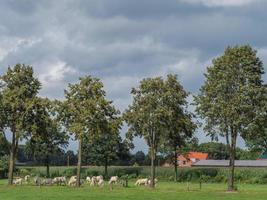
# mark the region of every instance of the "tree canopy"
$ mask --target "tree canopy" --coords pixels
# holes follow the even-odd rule
[[[106,100],[102,82],[98,79],[90,76],[86,76],[82,78],[81,77],[79,83],[73,84],[69,84],[68,90],[65,90],[65,96],[66,100],[60,105],[61,112],[61,118],[63,121],[65,126],[69,132],[69,133],[74,134],[75,138],[79,141],[78,159],[77,172],[77,186],[80,186],[80,175],[82,155],[82,142],[84,138],[91,140],[101,135],[104,129],[108,125],[108,120],[112,118],[111,112],[110,111],[114,109],[111,101]]]
[[[18,64],[13,67],[9,67],[7,71],[4,75],[0,76],[0,103],[1,109],[0,116],[0,126],[2,134],[6,140],[7,128],[12,132],[12,136],[11,143],[9,150],[10,151],[9,155],[10,159],[9,164],[9,184],[13,184],[13,173],[15,162],[16,155],[19,141],[29,135],[32,128],[32,120],[34,120],[27,115],[32,107],[31,106],[33,100],[37,95],[41,85],[37,78],[34,77],[33,71],[32,67],[22,64]]]
[[[160,77],[143,79],[138,87],[132,89],[133,101],[132,103],[126,111],[124,115],[126,121],[129,126],[127,136],[131,139],[135,136],[143,137],[146,141],[150,149],[151,165],[151,187],[154,187],[155,169],[155,162],[156,154],[161,144],[167,141],[171,142],[173,141],[166,138],[173,136],[175,140],[178,139],[179,144],[175,143],[177,147],[183,143],[186,139],[186,137],[190,137],[194,128],[190,114],[186,112],[186,100],[187,94],[177,80],[177,76],[173,75],[168,75],[165,81],[162,77]]]
[[[247,136],[246,131],[258,116],[261,111],[261,106],[264,100],[265,90],[263,86],[262,74],[264,73],[264,69],[261,60],[257,57],[256,52],[249,45],[229,47],[227,47],[223,55],[217,58],[212,61],[212,66],[208,67],[205,77],[206,79],[204,84],[200,90],[200,94],[195,99],[197,106],[197,113],[205,120],[204,128],[208,135],[215,139],[219,136],[225,137],[229,148],[230,156],[231,173],[230,173],[228,189],[230,190],[234,190],[234,160],[235,156],[236,140],[239,135],[245,139]]]

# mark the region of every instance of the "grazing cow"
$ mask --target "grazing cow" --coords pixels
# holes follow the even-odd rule
[[[26,175],[24,178],[25,182],[28,183],[30,182],[30,175]]]
[[[158,179],[156,177],[154,180],[154,181],[155,186],[158,182]],[[149,178],[148,183],[149,186],[151,184],[151,180]]]
[[[67,183],[66,178],[67,177],[55,177],[52,182],[53,184],[62,185],[62,184],[66,185],[66,181]]]
[[[68,184],[70,186],[75,186],[77,181],[77,176],[72,176],[69,181]]]
[[[99,187],[103,187],[104,185],[104,180],[102,179],[100,179],[97,184],[98,184]]]
[[[22,183],[23,179],[21,178],[17,178],[14,180],[14,184],[17,185],[22,185]]]
[[[42,181],[40,177],[35,177],[34,179],[34,183],[37,187],[37,185],[40,186]]]
[[[41,185],[52,185],[53,184],[53,180],[50,178],[46,178],[41,181]]]
[[[97,176],[96,177],[97,182],[100,182],[98,181],[103,180],[103,176],[101,175]]]
[[[147,186],[148,184],[149,179],[147,178],[143,179],[138,179],[135,184],[137,186],[143,185]]]
[[[95,177],[94,175],[91,179],[90,187],[91,186],[96,186],[98,182],[97,179],[96,175]]]
[[[112,176],[109,181],[109,184],[116,184],[118,181],[118,176]]]
[[[86,182],[89,183],[91,182],[91,178],[90,177],[86,177]]]

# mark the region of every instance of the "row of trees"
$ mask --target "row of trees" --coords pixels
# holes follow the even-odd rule
[[[131,142],[135,136],[143,137],[148,144],[151,163],[151,187],[154,187],[155,169],[155,161],[157,152],[161,149],[171,153],[176,171],[177,169],[177,156],[181,148],[190,141],[197,126],[193,121],[193,114],[189,112],[187,98],[189,94],[178,81],[176,75],[169,74],[166,79],[160,77],[143,79],[138,87],[132,89],[133,101],[122,115],[106,97],[102,82],[98,79],[90,76],[86,76],[80,79],[78,83],[69,85],[65,92],[65,99],[61,101],[53,101],[37,96],[42,84],[34,77],[32,67],[18,64],[12,68],[8,68],[7,73],[0,77],[0,129],[3,137],[7,142],[6,135],[9,130],[12,136],[9,148],[9,184],[12,184],[15,159],[17,155],[19,141],[25,138],[33,150],[41,149],[47,152],[53,153],[54,147],[63,148],[68,144],[69,134],[73,135],[78,142],[77,186],[80,186],[80,175],[82,160],[91,155],[101,154],[99,161],[107,166],[113,158],[113,153],[120,139],[119,132],[124,120],[129,128],[124,143],[131,146]],[[216,139],[220,136],[225,137],[230,159],[230,168],[228,190],[234,190],[234,162],[236,155],[236,141],[238,136],[244,138],[250,146],[265,147],[266,133],[267,88],[262,79],[264,71],[263,65],[253,49],[249,45],[230,47],[226,49],[224,55],[213,60],[213,64],[207,70],[205,83],[200,90],[200,94],[195,97],[196,113],[203,118],[205,130],[212,139]],[[97,143],[99,148],[94,148]],[[40,156],[45,155],[41,152]]]

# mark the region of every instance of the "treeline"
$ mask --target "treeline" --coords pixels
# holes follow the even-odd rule
[[[47,173],[49,177],[49,166],[54,155],[67,147],[71,135],[78,143],[77,166],[77,186],[80,186],[81,168],[83,162],[92,162],[92,158],[98,164],[105,166],[105,173],[107,173],[107,168],[118,156],[119,149],[132,149],[134,136],[144,138],[149,148],[149,154],[151,169],[151,188],[154,184],[158,153],[162,152],[170,157],[173,163],[175,172],[175,180],[178,180],[177,157],[185,146],[194,138],[194,132],[200,123],[196,123],[195,114],[188,109],[189,104],[188,100],[189,92],[184,89],[175,74],[170,74],[165,77],[144,78],[139,85],[131,90],[132,102],[122,114],[114,105],[112,101],[106,98],[103,84],[100,79],[88,75],[80,78],[76,84],[69,84],[65,90],[65,98],[60,101],[37,96],[41,88],[41,84],[34,74],[33,67],[21,63],[7,69],[6,73],[0,76],[0,127],[1,137],[8,149],[9,162],[8,176],[9,184],[13,184],[13,176],[18,155],[20,141],[25,140],[28,148],[34,157],[43,161],[47,167]],[[228,190],[234,190],[234,163],[237,156],[237,138],[242,137],[250,148],[262,151],[267,149],[267,87],[263,80],[264,69],[262,61],[257,56],[257,52],[248,45],[227,47],[223,55],[213,59],[212,65],[208,67],[205,76],[205,81],[198,94],[194,98],[195,112],[203,121],[203,128],[207,135],[216,141],[220,137],[224,138],[230,162],[229,166],[230,172]],[[123,123],[127,123],[128,129],[124,141],[120,136],[120,130]],[[10,142],[6,139],[9,132],[11,136]]]

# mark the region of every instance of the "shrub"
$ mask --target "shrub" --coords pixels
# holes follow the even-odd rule
[[[137,177],[141,174],[142,168],[140,167],[126,167],[124,168],[119,168],[114,170],[114,175],[116,175],[120,177],[126,175],[135,175],[135,177]]]
[[[70,177],[76,174],[77,174],[77,168],[71,168],[64,170],[62,174],[63,176]]]
[[[0,178],[6,178],[8,170],[8,156],[4,156],[0,158]]]

